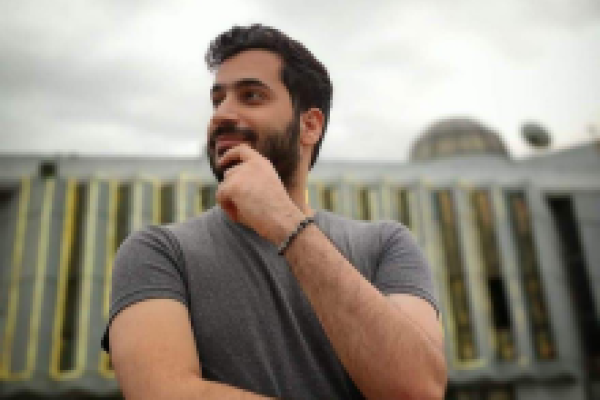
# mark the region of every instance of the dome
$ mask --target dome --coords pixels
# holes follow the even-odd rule
[[[436,122],[429,127],[413,145],[411,150],[410,157],[410,161],[420,161],[431,160],[448,157],[478,154],[483,155],[494,155],[508,158],[509,154],[498,134],[494,131],[477,121],[469,118],[448,118]]]

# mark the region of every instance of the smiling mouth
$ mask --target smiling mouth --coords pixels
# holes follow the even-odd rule
[[[218,157],[222,156],[230,149],[242,143],[246,143],[249,142],[242,137],[243,136],[237,135],[223,135],[216,138],[215,148],[215,152]]]

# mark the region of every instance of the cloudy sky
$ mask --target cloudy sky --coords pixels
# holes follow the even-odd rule
[[[208,94],[212,79],[202,62],[206,46],[214,36],[233,25],[260,22],[278,27],[306,45],[328,67],[334,84],[334,108],[321,156],[332,159],[406,159],[412,141],[433,122],[443,117],[470,116],[499,131],[514,155],[523,156],[529,153],[518,132],[524,121],[538,121],[552,133],[554,149],[587,141],[600,129],[600,1],[596,0],[437,0],[354,1],[320,0],[222,0],[209,2],[194,0],[145,1],[141,0],[0,0],[0,152],[13,152],[195,156],[204,143],[205,129],[211,110]]]

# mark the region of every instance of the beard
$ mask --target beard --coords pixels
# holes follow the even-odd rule
[[[300,131],[300,121],[299,116],[294,115],[293,119],[283,131],[279,130],[269,130],[260,135],[254,130],[225,125],[221,126],[211,133],[208,145],[206,147],[207,155],[211,169],[218,182],[222,182],[224,178],[224,172],[230,165],[223,167],[217,166],[216,161],[217,156],[216,151],[216,138],[222,134],[239,134],[243,135],[243,140],[248,143],[264,157],[270,161],[278,174],[285,187],[289,188],[294,185],[294,176],[300,159],[298,138]]]

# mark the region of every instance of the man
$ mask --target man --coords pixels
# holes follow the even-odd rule
[[[437,313],[429,268],[405,227],[393,222],[356,222],[322,211],[313,211],[304,201],[308,172],[315,161],[327,123],[332,91],[327,71],[303,45],[272,28],[254,25],[234,28],[213,40],[206,57],[209,67],[217,72],[211,94],[214,110],[208,129],[208,157],[219,182],[217,197],[218,205],[194,219],[165,227],[151,227],[130,236],[120,248],[114,266],[110,324],[110,351],[117,379],[127,399],[250,399],[269,396],[293,399],[442,399],[446,382],[442,335]]]

